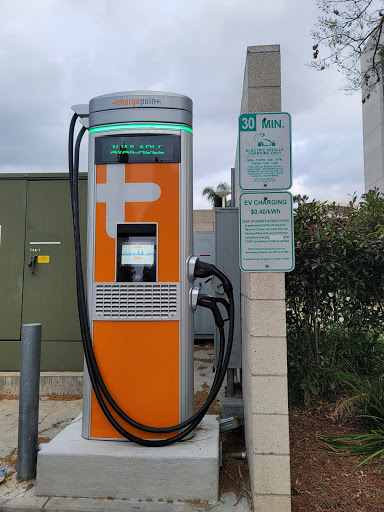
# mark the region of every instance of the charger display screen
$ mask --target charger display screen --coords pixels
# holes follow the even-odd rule
[[[158,248],[157,235],[157,224],[153,223],[128,223],[117,225],[117,242],[116,265],[116,282],[157,282],[157,252]]]
[[[122,245],[121,260],[121,265],[153,265],[155,256],[155,244],[123,243]]]

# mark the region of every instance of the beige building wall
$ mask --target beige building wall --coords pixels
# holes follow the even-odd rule
[[[251,273],[241,272],[241,311],[242,327],[243,391],[245,414],[245,432],[248,462],[250,470],[252,493],[255,512],[287,512],[291,511],[290,488],[290,462],[288,408],[286,331],[285,308],[285,273]],[[245,70],[241,113],[256,112],[281,112],[281,90],[280,49],[279,45],[248,47]],[[238,155],[236,161],[236,206],[240,192],[238,184]]]
[[[364,165],[365,187],[365,192],[377,188],[384,194],[384,91],[383,82],[378,83],[375,90],[371,92],[370,98],[365,101],[362,106],[363,120],[363,134],[364,140],[363,144],[364,152]],[[363,53],[361,60],[361,69],[363,73],[367,70],[369,60],[372,58],[373,50]],[[380,43],[384,45],[384,33],[381,37]]]
[[[193,231],[213,231],[215,223],[215,213],[213,209],[208,210],[193,210]]]

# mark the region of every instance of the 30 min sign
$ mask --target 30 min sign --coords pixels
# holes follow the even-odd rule
[[[287,113],[254,113],[240,115],[239,120],[239,180],[240,188],[244,190],[287,190],[292,186],[291,152],[291,116]]]

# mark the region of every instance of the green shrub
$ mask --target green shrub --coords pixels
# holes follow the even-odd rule
[[[384,369],[383,317],[384,277],[384,198],[376,190],[365,194],[358,205],[355,196],[346,208],[340,209],[334,204],[308,202],[306,197],[296,197],[297,205],[295,209],[295,247],[296,269],[286,275],[289,386],[291,401],[308,401],[331,390],[338,390],[343,383],[355,375],[379,375]]]

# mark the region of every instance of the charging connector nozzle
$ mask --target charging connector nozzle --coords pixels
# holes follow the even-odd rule
[[[194,275],[197,278],[206,278],[210,276],[215,276],[222,282],[224,290],[228,297],[233,297],[233,288],[231,283],[229,280],[215,265],[202,261],[198,257],[195,262]]]

